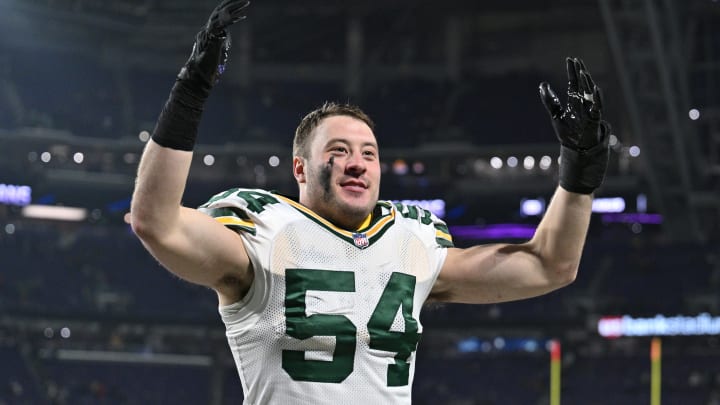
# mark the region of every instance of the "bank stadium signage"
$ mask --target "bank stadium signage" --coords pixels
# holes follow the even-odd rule
[[[608,338],[652,336],[687,336],[710,335],[720,335],[720,316],[713,316],[707,313],[702,313],[696,316],[669,316],[659,315],[649,318],[636,318],[629,315],[617,316],[606,316],[601,318],[598,323],[598,331],[601,336]]]
[[[4,184],[0,183],[0,204],[24,206],[29,205],[32,199],[32,190],[31,186],[21,185]]]

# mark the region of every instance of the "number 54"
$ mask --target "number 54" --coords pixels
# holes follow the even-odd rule
[[[342,292],[355,292],[354,272],[306,269],[286,269],[285,315],[287,335],[302,340],[317,336],[335,336],[336,343],[332,361],[314,360],[305,360],[305,352],[300,350],[282,350],[282,368],[296,381],[340,383],[353,372],[356,346],[357,329],[350,319],[343,315],[317,314],[306,316],[306,294],[307,290]],[[402,386],[408,384],[410,365],[407,361],[416,348],[421,335],[418,331],[418,322],[412,317],[414,292],[416,283],[415,277],[407,274],[394,272],[391,276],[367,324],[370,338],[369,347],[373,349],[396,353],[395,362],[387,367],[387,386]],[[405,332],[390,330],[399,307],[405,324]]]

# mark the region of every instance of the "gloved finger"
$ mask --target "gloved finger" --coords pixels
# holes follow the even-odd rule
[[[583,97],[586,101],[593,102],[593,88],[590,84],[590,82],[587,77],[584,71],[580,71],[579,76],[579,92]]]
[[[568,94],[578,93],[578,70],[576,67],[575,61],[571,58],[567,57],[566,60],[566,65],[568,80]]]
[[[574,58],[575,66],[578,73],[579,79],[578,85],[580,93],[584,95],[586,94],[591,95],[595,84],[588,70],[583,61],[579,58]]]
[[[240,1],[231,5],[228,9],[228,12],[235,17],[239,17],[243,16],[242,11],[244,9],[249,6],[250,2],[250,1],[246,0],[244,1]]]
[[[585,76],[586,76],[589,83],[589,88],[592,89],[594,88],[596,84],[595,83],[589,71],[586,67],[582,60],[578,59],[581,67],[581,71],[584,72]]]
[[[209,31],[213,32],[221,30],[243,18],[242,10],[249,5],[249,0],[224,0],[214,9],[207,26]]]
[[[603,103],[602,98],[602,93],[600,88],[596,84],[593,89],[593,103],[590,111],[593,115],[594,118],[598,118],[601,116],[602,112]]]
[[[217,22],[221,19],[223,14],[227,13],[227,9],[237,0],[224,0],[216,6],[211,15],[210,19],[213,24],[217,24]]]
[[[581,70],[587,72],[588,72],[588,70],[584,62],[581,58],[575,58],[575,60],[580,71]]]
[[[246,19],[248,17],[245,15],[239,15],[235,17],[234,17],[228,25],[231,25],[239,21]]]
[[[602,120],[600,124],[602,128],[602,131],[604,134],[609,136],[612,132],[612,128],[610,123],[608,121]]]
[[[561,113],[563,109],[560,101],[555,93],[547,82],[542,82],[539,86],[539,91],[541,100],[544,106],[552,118],[558,117]]]
[[[225,22],[225,27],[235,23],[245,18],[246,16],[244,10],[249,4],[249,1],[245,1],[238,3],[234,4],[228,8],[228,19],[226,23]]]
[[[225,26],[226,27],[230,25],[234,24],[239,21],[246,19],[248,17],[244,14],[236,14],[238,15],[234,15],[232,18]]]
[[[590,85],[586,70],[585,70],[583,62],[579,58],[575,58],[574,61],[575,68],[578,76],[578,92],[582,95],[588,94],[588,95],[592,94],[592,86]]]
[[[227,7],[233,3],[237,2],[239,0],[223,0],[218,6],[214,9],[219,11],[219,10],[227,8]]]
[[[612,128],[608,121],[602,120],[601,121],[599,125],[600,127],[598,133],[598,142],[602,144],[605,144],[609,142],[609,138],[612,133]]]

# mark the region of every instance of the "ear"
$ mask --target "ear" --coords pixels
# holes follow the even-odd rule
[[[296,180],[299,184],[306,182],[305,161],[302,157],[296,156],[293,159],[293,174]]]

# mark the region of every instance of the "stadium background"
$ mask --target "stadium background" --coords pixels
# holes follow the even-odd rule
[[[564,95],[566,56],[582,57],[605,92],[606,115],[615,133],[608,177],[596,196],[610,199],[595,213],[579,276],[573,285],[541,298],[500,305],[426,307],[414,386],[414,404],[544,404],[550,401],[550,341],[562,344],[562,401],[567,404],[639,404],[651,402],[650,342],[653,334],[662,336],[662,401],[671,404],[720,404],[720,330],[698,327],[698,315],[720,316],[720,126],[720,3],[711,0],[489,1],[367,1],[363,2],[256,0],[248,20],[232,28],[233,46],[229,67],[207,105],[185,199],[186,205],[196,206],[218,191],[234,186],[258,186],[293,195],[296,191],[289,167],[292,133],[301,115],[328,99],[358,103],[376,120],[384,173],[381,199],[435,200],[460,245],[526,238],[540,217],[520,207],[541,209],[555,187],[558,144],[537,94],[537,84],[545,79]],[[80,404],[239,403],[242,394],[211,292],[174,279],[148,256],[121,218],[127,210],[138,159],[177,71],[188,56],[194,35],[216,3],[210,0],[1,0],[0,5],[0,404]],[[686,329],[637,333],[648,336],[605,338],[598,333],[598,321],[609,316],[654,317],[693,316]],[[34,218],[32,209],[75,207],[78,221]]]

